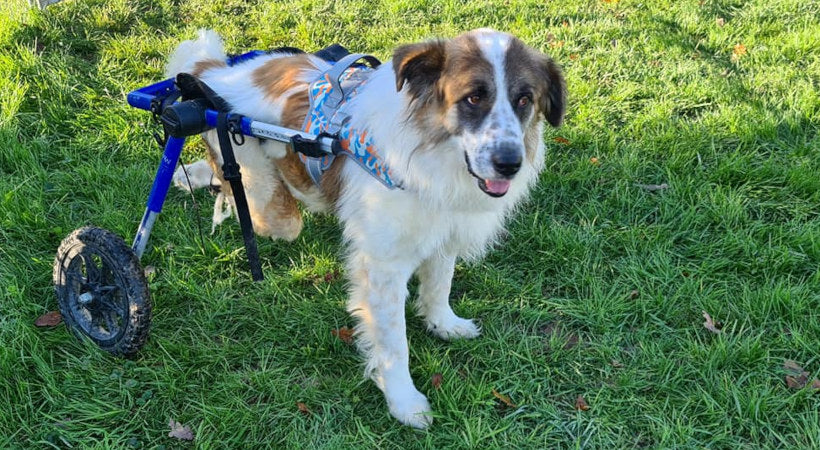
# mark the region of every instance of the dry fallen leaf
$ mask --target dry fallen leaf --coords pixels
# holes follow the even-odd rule
[[[599,158],[595,157],[591,157],[589,160],[590,163],[597,166],[601,164],[600,163]]]
[[[787,359],[784,362],[784,370],[793,375],[801,375],[804,373],[804,369],[793,360]],[[806,371],[805,373],[807,376],[808,374]]]
[[[575,408],[577,410],[585,411],[589,409],[590,409],[590,407],[587,403],[582,395],[578,395],[577,399],[576,397]]]
[[[431,383],[434,388],[439,389],[442,383],[443,379],[443,377],[441,373],[434,373],[431,377]]]
[[[577,60],[579,56],[578,54],[570,54],[569,57],[570,60]]]
[[[705,322],[703,324],[704,327],[708,330],[712,332],[718,334],[722,331],[717,328],[715,323],[712,318],[706,311],[702,311],[703,317],[705,318]]]
[[[741,43],[739,43],[734,46],[732,55],[731,59],[736,62],[737,61],[742,57],[746,55],[747,53],[747,48]]]
[[[62,322],[62,317],[59,311],[51,311],[42,315],[35,320],[35,326],[40,327],[52,327],[58,325]]]
[[[332,335],[337,337],[347,344],[353,344],[353,330],[345,326],[338,329],[331,330]]]
[[[725,25],[725,21],[724,18],[720,17],[719,17],[717,18],[716,19],[716,23],[718,27],[722,27]]]
[[[297,402],[297,407],[300,412],[305,416],[310,416],[311,412],[304,403],[300,402]]]
[[[554,141],[561,144],[568,145],[570,144],[570,141],[568,139],[559,136],[554,138]]]
[[[554,41],[549,43],[549,46],[552,48],[560,48],[564,46],[565,44],[566,43],[562,40],[557,40],[559,41]]]
[[[562,21],[562,22],[561,26],[565,28],[569,26],[569,25],[568,21]]]
[[[784,370],[789,374],[785,378],[787,386],[792,389],[802,389],[808,385],[810,385],[813,390],[820,390],[820,380],[815,378],[809,384],[809,372],[805,370],[793,360],[784,360]]]
[[[171,430],[168,435],[170,437],[190,441],[194,440],[194,435],[192,431],[189,427],[177,422],[173,419],[169,419],[169,426]]]
[[[510,397],[507,396],[499,393],[497,390],[493,389],[492,394],[505,405],[510,408],[516,408],[516,405],[511,401]]]

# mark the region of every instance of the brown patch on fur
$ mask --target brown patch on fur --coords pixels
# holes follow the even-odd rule
[[[289,149],[285,157],[276,159],[275,163],[283,179],[293,188],[299,191],[305,192],[315,187],[314,183],[308,174],[303,164],[296,153]]]
[[[320,189],[330,205],[332,209],[336,209],[338,200],[341,195],[343,186],[341,176],[342,170],[346,162],[347,158],[343,156],[337,156],[325,173],[323,175],[320,184]]]
[[[464,127],[477,126],[488,113],[495,95],[494,89],[492,65],[484,57],[474,37],[469,35],[463,35],[448,41],[433,41],[424,43],[404,45],[395,50],[393,63],[397,78],[397,89],[401,90],[406,82],[406,88],[411,100],[408,116],[418,128],[424,130],[428,137],[426,144],[419,149],[429,149],[453,135],[460,134]],[[483,100],[482,108],[461,111],[459,105],[459,117],[448,117],[448,112],[466,97],[473,94],[480,94]]]
[[[549,124],[557,128],[562,123],[566,104],[566,86],[561,70],[550,57],[529,48],[518,39],[513,37],[505,58],[505,70],[508,77],[507,83],[511,99],[515,99],[521,93],[530,92],[534,93],[534,101]]]
[[[304,89],[292,95],[285,101],[281,121],[281,125],[288,128],[299,130],[301,130],[310,106],[308,91],[307,85]]]
[[[302,80],[303,74],[306,70],[315,69],[315,67],[310,61],[308,55],[294,55],[275,58],[270,60],[255,70],[252,75],[252,82],[264,92],[267,98],[274,101],[278,101],[289,91],[296,88],[303,88],[306,96],[308,83]]]
[[[280,237],[288,241],[293,241],[300,233],[303,225],[303,221],[297,202],[281,178],[277,177],[278,181],[275,185],[270,199],[262,211],[250,211],[253,225],[255,232],[260,235],[274,237]]]
[[[192,76],[199,77],[205,72],[212,69],[226,67],[225,61],[214,59],[207,59],[205,60],[197,61],[194,66],[194,68],[191,73]]]

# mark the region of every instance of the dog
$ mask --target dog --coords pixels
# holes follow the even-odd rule
[[[251,138],[235,148],[255,232],[259,235],[292,241],[299,235],[303,223],[298,204],[311,211],[334,213],[341,222],[346,249],[346,275],[349,280],[348,312],[356,319],[355,338],[366,361],[365,372],[383,392],[390,413],[403,424],[424,429],[432,423],[430,404],[411,379],[405,321],[408,282],[416,274],[419,283],[416,310],[431,333],[445,340],[477,337],[481,331],[474,321],[456,315],[448,302],[456,259],[479,259],[499,238],[505,222],[530,191],[544,165],[545,145],[543,135],[545,123],[557,128],[563,121],[567,93],[561,69],[550,57],[530,47],[512,35],[488,29],[477,29],[454,37],[397,46],[390,62],[377,66],[349,105],[350,119],[358,128],[366,130],[394,177],[401,181],[401,189],[389,189],[348,157],[336,157],[318,184],[312,180],[298,156],[287,144]],[[273,53],[228,66],[221,38],[214,31],[201,31],[197,39],[181,43],[168,61],[167,76],[185,72],[199,78],[232,106],[232,111],[260,121],[300,130],[309,108],[308,85],[331,66],[329,62],[305,53]],[[211,156],[211,165],[224,193],[230,197],[230,184],[221,179],[221,157],[215,130],[203,133]]]

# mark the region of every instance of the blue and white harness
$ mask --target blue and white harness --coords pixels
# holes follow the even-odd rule
[[[367,130],[356,128],[351,124],[350,115],[347,110],[351,99],[357,95],[380,62],[374,56],[359,54],[351,54],[342,58],[310,84],[309,89],[310,108],[302,127],[303,131],[318,136],[332,136],[339,141],[341,150],[338,154],[347,156],[387,187],[393,189],[401,187],[382,157],[372,143],[372,139]],[[312,180],[319,186],[322,175],[331,165],[336,155],[330,154],[319,157],[310,157],[300,152],[299,156]],[[361,60],[367,61],[371,67],[357,62]]]

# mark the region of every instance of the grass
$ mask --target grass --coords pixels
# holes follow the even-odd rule
[[[391,448],[508,447],[514,448],[735,447],[820,448],[820,394],[786,387],[782,362],[794,359],[816,378],[820,369],[820,3],[794,0],[507,1],[346,0],[305,2],[66,0],[44,11],[29,10],[24,0],[0,0],[0,403],[0,447],[169,448],[192,446],[168,437],[170,418],[192,426],[198,447]],[[151,339],[135,360],[117,359],[73,338],[64,327],[39,329],[32,322],[56,306],[50,278],[54,252],[65,234],[87,223],[105,227],[130,240],[136,228],[158,159],[148,114],[126,107],[125,93],[161,78],[163,61],[175,44],[202,26],[218,29],[233,52],[286,45],[312,49],[335,42],[387,59],[396,43],[457,33],[483,25],[508,30],[554,56],[567,72],[570,100],[565,127],[548,135],[547,167],[529,203],[509,225],[509,239],[482,262],[457,266],[452,297],[460,315],[480,318],[484,333],[478,340],[444,343],[428,335],[417,319],[408,323],[413,377],[436,411],[434,426],[423,432],[396,425],[375,385],[361,378],[361,361],[354,349],[331,335],[331,330],[353,324],[344,310],[344,281],[331,274],[341,269],[338,225],[330,217],[308,216],[305,233],[294,243],[260,242],[266,281],[251,283],[237,225],[229,223],[199,246],[196,215],[208,225],[210,196],[199,193],[199,211],[182,192],[172,192],[142,263],[157,268],[150,282],[155,307]],[[717,336],[702,327],[704,309],[724,325]],[[188,162],[202,156],[198,143],[183,156]],[[662,184],[670,188],[652,193],[635,184]],[[591,405],[586,412],[573,408],[579,394]],[[508,395],[515,407],[503,406],[491,392]],[[443,374],[439,390],[430,383],[434,373]],[[301,414],[296,403],[303,402],[312,413]]]

